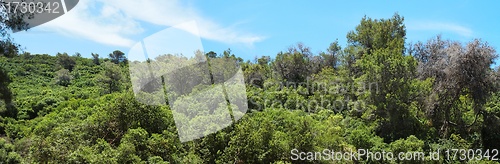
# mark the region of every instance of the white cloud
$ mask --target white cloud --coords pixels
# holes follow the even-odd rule
[[[177,25],[185,22],[194,21],[198,24],[198,31],[188,27],[182,29],[195,35],[199,34],[201,38],[227,43],[231,43],[251,45],[256,42],[263,40],[264,37],[239,31],[233,27],[224,27],[198,13],[193,7],[181,4],[178,0],[143,0],[139,1],[135,0],[80,0],[79,4],[72,10],[66,14],[56,19],[41,26],[42,28],[51,29],[61,33],[81,37],[105,44],[119,46],[128,47],[132,45],[134,41],[129,36],[141,34],[143,30],[139,22],[140,21],[168,27]]]
[[[411,22],[407,24],[408,31],[409,30],[421,30],[434,31],[447,32],[451,32],[459,35],[465,37],[469,38],[474,36],[474,32],[471,29],[461,25],[453,23],[443,22],[425,21],[421,21],[419,22]]]
[[[130,39],[128,39],[126,35],[131,34],[137,34],[143,32],[138,23],[128,18],[113,8],[108,6],[104,6],[99,14],[91,13],[95,6],[90,6],[95,0],[80,0],[79,4],[69,12],[55,19],[40,26],[47,31],[52,31],[76,37],[82,37],[99,43],[117,46],[129,46],[135,42]]]

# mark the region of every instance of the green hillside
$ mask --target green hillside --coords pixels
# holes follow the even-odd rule
[[[128,66],[134,61],[128,61],[121,51],[110,52],[110,56],[93,54],[91,59],[65,53],[53,55],[28,54],[0,55],[0,163],[339,163],[429,163],[432,159],[430,152],[440,151],[441,156],[433,163],[491,162],[499,159],[500,139],[500,87],[498,70],[491,67],[498,53],[483,40],[472,40],[466,43],[445,40],[438,36],[427,41],[411,44],[405,42],[406,31],[402,17],[397,14],[388,19],[362,18],[359,25],[347,34],[348,46],[342,47],[335,41],[323,53],[314,53],[305,45],[299,43],[271,57],[266,56],[250,61],[244,61],[229,50],[220,53],[210,52],[202,53],[210,60],[210,69],[223,70],[233,70],[238,63],[244,73],[249,111],[236,123],[196,140],[181,143],[169,101],[164,105],[147,105],[135,99]],[[358,151],[362,149],[377,152],[426,152],[423,160],[379,160],[365,156],[357,159],[339,161],[329,160],[312,160],[317,154],[298,155],[298,152],[322,152],[329,150],[343,152]],[[195,104],[187,98],[180,96],[175,103],[186,106],[187,111],[207,108],[205,104]],[[461,151],[455,157],[448,149],[474,150],[473,160],[469,157],[461,158]],[[189,95],[201,92],[212,85],[200,85],[179,95]],[[160,57],[187,62],[197,59],[165,54]],[[188,77],[187,81],[197,80],[195,75]],[[201,68],[189,67],[187,71]]]

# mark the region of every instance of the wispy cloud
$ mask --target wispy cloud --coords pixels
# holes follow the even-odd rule
[[[198,32],[191,28],[187,28],[181,29],[194,34],[199,34],[201,38],[226,43],[252,45],[256,42],[262,41],[265,37],[241,31],[232,26],[226,28],[215,21],[200,14],[194,7],[183,4],[176,0],[143,0],[139,1],[135,0],[80,0],[80,2],[73,10],[57,19],[40,26],[43,28],[54,30],[58,32],[78,37],[82,37],[99,43],[117,46],[129,47],[135,42],[130,38],[134,35],[140,35],[144,30],[139,22],[144,22],[169,27],[191,21],[195,21],[198,25]]]
[[[408,30],[427,31],[428,31],[449,32],[454,33],[463,37],[465,37],[469,38],[474,36],[474,34],[473,30],[465,26],[453,23],[446,22],[426,21],[418,21],[416,22],[410,22],[406,25]]]

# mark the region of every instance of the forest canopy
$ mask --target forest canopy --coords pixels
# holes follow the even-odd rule
[[[92,59],[60,52],[52,55],[20,53],[10,38],[4,38],[0,43],[2,52],[0,56],[0,163],[279,163],[336,163],[331,160],[319,161],[293,160],[293,152],[321,152],[326,149],[340,151],[363,149],[372,151],[401,152],[426,152],[424,159],[431,160],[429,152],[449,149],[482,150],[481,157],[472,161],[446,158],[443,153],[434,163],[491,162],[499,159],[492,150],[500,150],[500,95],[499,70],[491,67],[498,55],[494,47],[480,39],[463,42],[443,39],[440,35],[415,44],[409,44],[406,40],[406,29],[402,15],[394,14],[391,18],[375,19],[365,16],[353,30],[346,34],[347,44],[343,46],[334,38],[325,51],[315,54],[304,43],[298,43],[274,55],[263,56],[252,61],[245,61],[229,50],[220,53],[212,52],[197,52],[211,63],[205,67],[186,67],[183,71],[190,76],[158,80],[147,85],[160,85],[171,90],[176,95],[175,104],[184,108],[186,113],[203,112],[216,102],[213,94],[204,94],[210,103],[194,103],[188,96],[200,93],[213,86],[215,77],[230,78],[236,68],[242,68],[246,92],[239,96],[246,97],[248,110],[237,115],[236,111],[244,106],[232,106],[234,123],[218,131],[188,142],[181,142],[174,118],[172,107],[174,100],[164,100],[165,105],[150,105],[137,101],[131,81],[139,78],[131,75],[129,68],[134,61],[128,61],[125,54],[118,50],[109,53],[108,58],[92,53]],[[198,61],[195,57],[191,58],[170,54],[162,54],[158,57],[166,64]],[[411,161],[379,161],[367,158],[363,158],[356,161],[341,161],[345,163],[406,163]],[[145,88],[139,93],[147,95],[164,94],[162,90]],[[197,74],[205,69],[224,70],[210,76]],[[205,125],[201,118],[191,118],[192,125]],[[174,80],[183,85],[165,85]],[[421,160],[417,160],[412,163],[428,163]]]

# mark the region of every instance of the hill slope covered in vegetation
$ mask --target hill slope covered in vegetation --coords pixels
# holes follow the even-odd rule
[[[438,36],[427,41],[411,45],[405,43],[406,31],[402,17],[396,14],[391,19],[373,19],[365,17],[355,29],[347,34],[348,44],[343,48],[334,41],[325,53],[313,54],[308,47],[300,43],[280,52],[273,58],[266,56],[246,62],[227,51],[220,54],[210,52],[203,54],[212,61],[210,67],[223,70],[232,68],[236,62],[242,68],[245,79],[249,111],[237,122],[217,132],[196,140],[184,143],[180,142],[170,105],[157,106],[140,103],[134,97],[129,70],[130,63],[120,51],[112,52],[109,58],[100,58],[95,53],[93,59],[82,58],[78,55],[57,54],[57,56],[24,54],[0,56],[0,119],[0,160],[9,163],[235,163],[331,163],[335,161],[296,161],[293,152],[321,152],[325,149],[345,152],[361,149],[392,152],[427,152],[450,149],[482,149],[482,157],[475,160],[489,161],[500,158],[485,152],[500,148],[500,96],[498,78],[499,72],[490,67],[497,56],[495,50],[482,40],[473,40],[467,43],[444,40]],[[188,106],[186,110],[203,107],[180,98],[178,103]],[[387,163],[399,161],[379,161],[371,159],[358,159],[358,162]],[[166,54],[162,56],[185,60],[195,60]],[[443,157],[436,162],[460,162]],[[431,159],[430,154],[426,154],[425,159]],[[353,161],[342,161],[348,163],[358,163]],[[413,161],[420,164],[426,161]]]

